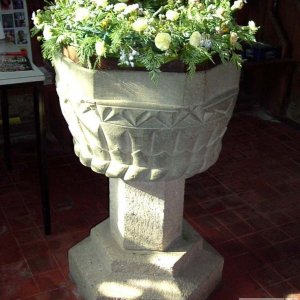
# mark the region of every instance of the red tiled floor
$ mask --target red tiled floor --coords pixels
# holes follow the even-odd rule
[[[294,287],[297,291],[299,291],[300,285],[300,276],[293,278],[288,281],[288,283]]]
[[[250,274],[253,280],[263,287],[267,287],[278,283],[282,281],[283,280],[281,276],[275,271],[269,267],[263,267],[250,272]]]
[[[26,300],[73,300],[77,300],[81,299],[76,290],[76,289],[73,288],[68,286],[63,286],[58,288],[47,292],[39,293],[29,298],[26,298]]]
[[[44,254],[40,254],[42,255],[35,256],[27,259],[28,264],[31,271],[34,275],[44,272],[46,272],[54,270],[58,268],[58,266],[53,256],[52,255]]]
[[[28,297],[33,295],[39,292],[39,289],[33,277],[32,273],[27,264],[25,260],[20,260],[10,264],[1,265],[0,270],[1,281],[0,288],[0,293],[1,299],[8,299],[6,300],[15,299],[19,299],[22,297]]]
[[[224,225],[226,226],[229,225],[242,221],[242,219],[236,214],[231,210],[225,210],[227,211],[217,213],[215,214],[214,215],[215,218]]]
[[[45,291],[53,290],[61,287],[65,285],[65,280],[60,270],[59,269],[55,269],[48,272],[38,274],[34,276],[35,279],[40,290]]]
[[[237,300],[241,297],[281,297],[300,292],[300,221],[300,132],[290,128],[285,125],[263,121],[251,117],[242,116],[233,118],[224,139],[224,144],[219,161],[210,169],[187,180],[186,184],[185,217],[205,239],[209,241],[225,258],[222,286],[211,295],[210,300]],[[91,227],[108,217],[108,181],[104,176],[94,173],[80,164],[74,154],[61,151],[59,146],[54,142],[49,143],[48,156],[50,197],[51,195],[53,233],[47,237],[43,235],[41,206],[34,144],[29,142],[13,146],[13,155],[14,169],[9,173],[5,168],[0,154],[0,300],[74,300],[80,298],[68,275],[68,249],[87,236]]]
[[[279,243],[286,240],[290,239],[289,236],[279,229],[275,227],[274,228],[268,229],[261,232],[260,233],[261,236],[265,239],[269,241],[270,243],[275,244]]]
[[[250,249],[255,249],[264,248],[270,246],[270,244],[267,240],[262,237],[257,233],[254,233],[240,238],[239,240]]]
[[[289,295],[291,294],[295,294],[299,292],[299,289],[294,288],[289,282],[282,282],[268,287],[266,287],[266,290],[275,298],[285,298]]]
[[[35,241],[30,243],[22,244],[21,247],[24,257],[27,259],[41,255],[46,254],[49,252],[49,248],[48,245],[45,240],[40,240],[42,241]]]
[[[250,234],[254,232],[254,228],[248,224],[244,221],[238,221],[238,222],[228,225],[227,226],[227,227],[234,235],[239,237],[244,236]]]
[[[44,240],[44,237],[41,231],[38,227],[33,227],[35,228],[24,229],[17,231],[14,232],[14,236],[17,241],[20,245]]]
[[[0,249],[0,265],[9,264],[23,259],[23,256],[19,247],[18,246],[8,247],[7,248],[3,245]]]
[[[289,278],[293,278],[298,276],[300,272],[300,257],[291,257],[293,258],[288,258],[284,260],[277,262],[274,264],[274,268],[282,277],[287,279]]]
[[[300,236],[300,227],[299,222],[294,222],[287,224],[283,225],[280,227],[282,231],[286,233],[286,234],[292,238],[295,238]]]

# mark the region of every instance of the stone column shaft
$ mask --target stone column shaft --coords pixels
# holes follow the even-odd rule
[[[166,249],[170,244],[181,236],[182,228],[182,224],[185,180],[181,179],[164,182],[126,182],[121,179],[110,178],[110,225],[112,234],[116,241],[123,249],[132,250],[155,250],[162,251]]]

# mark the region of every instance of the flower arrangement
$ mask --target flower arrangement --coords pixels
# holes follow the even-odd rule
[[[198,64],[218,56],[222,62],[231,61],[240,67],[242,60],[240,53],[243,43],[254,42],[257,28],[253,21],[249,21],[248,26],[240,26],[235,21],[235,13],[244,6],[246,0],[146,0],[134,1],[128,0],[56,0],[55,3],[50,3],[45,8],[34,13],[32,17],[35,26],[32,31],[42,42],[43,57],[51,59],[61,53],[64,48],[72,46],[76,48],[79,63],[83,66],[90,68],[101,67],[102,60],[112,58],[117,60],[120,67],[145,67],[154,77],[160,70],[161,66],[171,61],[178,60],[184,63],[190,73],[194,72]]]

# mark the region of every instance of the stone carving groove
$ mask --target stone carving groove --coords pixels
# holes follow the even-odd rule
[[[88,77],[105,76],[107,72],[87,70],[71,63],[67,58],[61,58],[55,64],[57,71],[57,89],[60,99],[62,111],[67,122],[74,139],[75,152],[85,166],[91,167],[95,172],[102,173],[109,177],[117,177],[126,180],[140,180],[144,181],[171,180],[178,178],[186,178],[203,171],[210,167],[218,158],[221,148],[221,141],[232,113],[238,91],[239,73],[237,69],[230,64],[218,66],[191,79],[186,74],[168,73],[168,77],[163,77],[153,96],[147,88],[143,89],[143,83],[147,86],[154,85],[149,78],[140,76],[140,85],[131,83],[130,74],[138,72],[128,72],[130,91],[130,95],[121,88],[127,85],[125,81],[115,80],[113,76],[108,76],[111,81],[112,87],[120,88],[114,96],[108,93],[107,80],[104,86],[99,86],[94,79],[89,83],[80,78],[71,78],[74,84],[70,87],[70,69],[75,75],[81,72]],[[174,88],[178,84],[194,90],[187,92],[183,88],[180,95],[175,95],[171,88],[173,83]],[[224,77],[224,71],[232,81],[223,85],[218,79],[217,71]],[[164,101],[155,103],[153,99],[160,100],[158,90],[163,91]],[[165,99],[166,94],[165,86],[169,87],[171,96]],[[79,91],[76,83],[79,79],[82,87]],[[218,86],[218,94],[212,87],[214,83]],[[109,96],[102,98],[101,91]],[[169,78],[175,82],[166,82]]]

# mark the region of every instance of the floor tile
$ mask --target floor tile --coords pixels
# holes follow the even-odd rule
[[[29,278],[21,280],[11,281],[8,283],[3,283],[2,288],[0,284],[0,293],[1,299],[14,300],[24,299],[36,294],[40,291],[36,283],[33,278]]]
[[[271,229],[270,229],[260,232],[260,234],[263,238],[267,240],[273,244],[276,244],[286,240],[290,239],[288,235],[286,234],[281,230],[275,227]]]
[[[221,254],[221,255],[225,257],[225,259],[231,257],[235,257],[244,254],[248,252],[248,249],[242,244],[239,241],[235,240],[231,240],[218,245],[217,244],[217,249]]]
[[[229,225],[227,225],[227,228],[236,236],[241,237],[252,233],[256,230],[254,228],[245,222],[244,221],[240,221]]]
[[[45,255],[41,255],[33,257],[27,259],[27,262],[32,273],[35,275],[39,273],[46,272],[54,270],[58,268],[58,266],[53,256],[51,255],[43,254]]]
[[[224,225],[229,225],[242,221],[242,219],[236,214],[231,210],[225,210],[227,211],[217,213],[215,214],[214,215],[215,218]]]
[[[72,289],[68,287],[61,287],[44,293],[40,293],[33,296],[29,298],[26,298],[26,300],[72,300],[82,300],[78,294],[77,291]]]
[[[270,246],[270,242],[269,242],[258,234],[259,233],[256,233],[241,237],[239,239],[241,242],[243,244],[249,248],[249,249],[254,250],[267,247]]]
[[[256,231],[261,231],[266,230],[270,228],[273,228],[274,226],[267,218],[259,214],[255,215],[257,216],[251,217],[246,220],[247,224],[251,225],[254,229]]]
[[[293,238],[299,237],[300,235],[300,222],[294,222],[280,226],[280,229],[290,237]]]
[[[18,261],[23,260],[24,257],[22,253],[20,248],[18,246],[14,246],[12,247],[6,248],[4,247],[0,248],[0,265],[8,264],[17,262]]]
[[[263,287],[267,287],[278,283],[282,281],[283,279],[279,274],[270,267],[263,267],[250,272],[250,275],[254,281],[258,283],[259,285]]]
[[[300,293],[300,276],[298,276],[293,278],[289,280],[288,279],[288,283],[294,287],[297,291],[297,293]]]
[[[286,259],[281,261],[274,264],[274,269],[285,279],[287,279],[295,277],[300,274],[300,265],[299,261],[300,261],[299,257],[297,262],[296,259],[292,258],[288,258]]]
[[[0,278],[1,276],[3,282],[7,282],[8,283],[12,281],[18,281],[26,279],[32,278],[32,273],[25,259],[21,260],[20,260],[13,263],[2,265],[0,267]]]
[[[266,289],[273,297],[278,298],[286,298],[288,295],[300,292],[290,284],[287,282],[283,282],[267,287],[266,288]]]
[[[14,232],[14,234],[15,238],[20,245],[39,241],[44,241],[44,237],[39,228],[35,227],[27,229],[22,229]]]
[[[65,280],[60,270],[58,269],[47,272],[38,274],[37,273],[34,277],[37,284],[41,291],[45,292],[46,291],[53,290],[63,286],[66,285]]]

